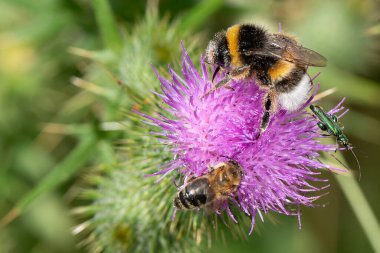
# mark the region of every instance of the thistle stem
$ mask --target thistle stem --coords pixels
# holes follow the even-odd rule
[[[112,13],[111,7],[107,0],[93,0],[93,5],[97,22],[99,27],[101,36],[103,40],[104,46],[113,50],[118,51],[121,49],[122,42],[120,34],[118,30],[117,24]]]
[[[352,208],[360,223],[369,241],[373,248],[375,253],[380,253],[380,227],[375,215],[372,210],[367,200],[357,182],[353,175],[351,173],[348,175],[335,175],[335,177]]]
[[[183,16],[182,20],[180,24],[180,30],[190,30],[194,29],[204,23],[211,15],[222,7],[224,3],[224,1],[218,0],[210,0],[208,1],[200,1],[200,3]]]
[[[8,224],[18,217],[34,200],[43,194],[52,190],[59,185],[65,182],[73,176],[84,164],[88,160],[90,156],[96,148],[97,139],[95,135],[90,135],[82,138],[80,142],[68,156],[60,163],[44,178],[40,181],[36,187],[35,187],[23,197],[18,202],[14,208],[8,212],[8,214],[3,217],[0,222],[0,227]]]

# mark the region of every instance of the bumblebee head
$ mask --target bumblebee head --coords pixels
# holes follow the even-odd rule
[[[218,32],[213,39],[209,42],[207,47],[206,50],[206,57],[205,61],[210,64],[215,65],[213,66],[224,68],[228,68],[231,62],[231,57],[228,48],[226,33],[225,31],[221,31],[223,32]]]

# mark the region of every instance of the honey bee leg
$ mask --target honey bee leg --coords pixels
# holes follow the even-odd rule
[[[177,183],[175,179],[175,177],[173,177],[172,180],[173,183],[177,189],[178,190],[180,188]]]
[[[206,215],[210,215],[214,213],[214,208],[212,204],[209,204],[204,207],[204,212]]]
[[[187,184],[197,178],[194,176],[189,176],[191,177],[187,177],[185,180],[184,184]]]
[[[171,219],[171,221],[174,221],[176,216],[177,210],[178,210],[177,207],[174,207],[173,213]]]
[[[206,215],[211,215],[209,214],[216,213],[218,215],[220,215],[221,214],[217,203],[218,203],[218,200],[216,199],[204,206],[204,211]]]

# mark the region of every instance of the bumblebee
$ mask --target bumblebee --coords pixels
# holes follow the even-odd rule
[[[272,113],[276,112],[278,106],[289,111],[295,111],[306,101],[311,82],[310,78],[306,73],[308,66],[325,67],[327,61],[325,57],[316,52],[301,45],[291,36],[280,33],[269,33],[259,26],[250,24],[238,24],[228,28],[226,31],[222,31],[216,34],[214,38],[209,43],[206,50],[206,62],[216,66],[212,79],[213,82],[218,72],[222,70],[226,72],[225,77],[221,80],[209,91],[204,96],[223,86],[227,86],[231,80],[240,80],[250,78],[254,78],[262,88],[267,91],[263,101],[264,111],[260,126],[260,131],[258,137],[266,130],[270,121],[270,117]]]
[[[187,182],[182,189],[178,191],[174,199],[174,206],[180,210],[191,210],[204,207],[215,207],[212,205],[218,205],[224,200],[228,199],[228,197],[236,192],[241,182],[243,174],[243,170],[236,161],[230,160],[231,161],[220,163],[209,170],[211,171],[202,176],[193,178]]]

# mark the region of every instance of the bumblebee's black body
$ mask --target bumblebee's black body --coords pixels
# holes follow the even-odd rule
[[[269,45],[269,34],[262,28],[258,26],[247,24],[243,25],[238,25],[238,31],[234,30],[230,32],[228,30],[217,33],[213,41],[215,44],[216,52],[213,57],[215,57],[218,65],[223,68],[238,68],[244,66],[250,66],[244,73],[244,77],[252,76],[254,74],[263,86],[268,86],[272,85],[280,92],[287,92],[297,85],[306,72],[306,66],[296,65],[298,67],[288,73],[281,73],[283,74],[287,74],[287,77],[277,82],[272,82],[271,79],[277,79],[268,72],[281,59],[277,56],[273,56],[253,53],[251,52],[261,52],[271,50]],[[292,39],[280,34],[274,35],[290,43],[295,43]],[[287,68],[283,68],[281,71],[286,72]]]
[[[225,36],[225,32],[220,32],[215,35],[215,39],[212,41],[215,43],[216,51],[214,56],[215,58],[216,63],[217,61],[218,66],[224,67],[228,67],[230,65],[231,61],[231,56],[228,50],[228,46],[227,37]]]
[[[296,91],[297,87],[307,84],[306,75],[307,66],[325,66],[326,59],[319,54],[298,44],[293,38],[281,33],[269,33],[259,26],[248,24],[230,26],[226,31],[223,31],[216,34],[214,39],[210,41],[206,51],[206,61],[216,66],[213,78],[220,69],[226,70],[227,74],[210,92],[227,84],[232,79],[237,80],[254,77],[262,87],[266,88],[269,91],[264,99],[264,108],[265,110],[261,124],[260,134],[265,130],[269,123],[269,119],[270,111],[274,111],[277,103],[276,98],[283,94],[291,94],[280,101],[286,101],[281,105],[287,110],[294,110],[302,104],[303,99],[296,99],[299,94],[306,96],[308,88],[298,89],[303,91]]]
[[[238,33],[238,37],[237,41],[238,45],[238,54],[234,57],[239,57],[240,65],[249,65],[250,67],[248,75],[249,76],[256,72],[257,78],[261,81],[263,85],[269,85],[269,78],[265,75],[271,67],[279,60],[274,57],[259,55],[253,56],[245,53],[248,52],[259,51],[265,48],[267,41],[267,35],[265,31],[261,28],[256,26],[250,25],[241,25]]]
[[[209,181],[206,177],[201,177],[195,179],[189,184],[185,186],[185,188],[178,192],[174,200],[174,204],[176,208],[180,210],[185,209],[190,209],[200,208],[204,206],[209,202],[214,199],[215,192],[210,188]]]

